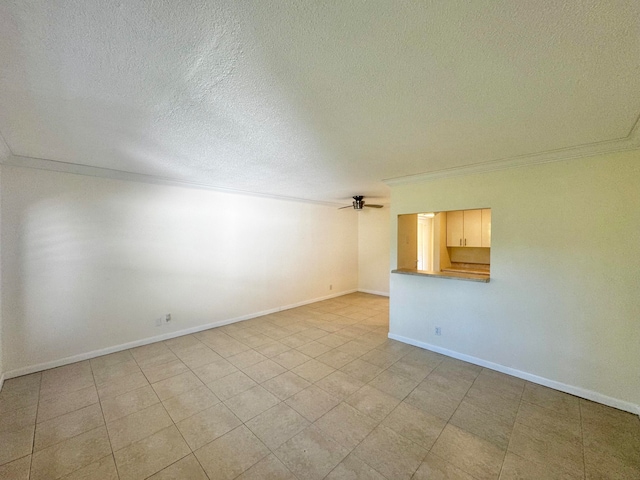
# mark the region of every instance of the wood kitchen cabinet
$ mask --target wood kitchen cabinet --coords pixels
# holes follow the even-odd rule
[[[482,232],[481,237],[482,235],[481,246],[484,247],[491,247],[491,209],[482,209],[482,217],[481,221],[482,227]]]
[[[447,247],[490,247],[490,209],[478,210],[451,211],[447,212]],[[483,212],[489,212],[485,213],[483,219]],[[488,223],[484,222],[486,218]]]

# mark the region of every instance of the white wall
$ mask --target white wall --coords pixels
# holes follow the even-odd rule
[[[357,289],[357,212],[320,205],[178,187],[146,184],[3,166],[2,179],[2,246],[4,342],[4,372],[24,372],[27,367],[171,332],[248,315]],[[156,327],[153,320],[169,311],[173,316],[172,326]]]
[[[389,285],[390,267],[389,260],[390,242],[389,238],[390,220],[390,208],[385,206],[381,209],[366,208],[360,212],[355,212],[358,216],[358,290],[383,295],[389,295]]]
[[[492,211],[491,280],[489,284],[391,274],[391,335],[461,354],[555,382],[560,387],[630,410],[640,405],[640,151],[622,153],[393,187],[392,191],[391,264],[395,269],[397,214],[490,207]],[[442,336],[434,336],[434,326],[441,326]]]
[[[1,260],[2,256],[2,244],[1,240],[2,234],[2,168],[0,165],[0,389],[2,388],[4,377],[3,348],[3,332],[2,309],[3,284],[2,279],[2,264]]]

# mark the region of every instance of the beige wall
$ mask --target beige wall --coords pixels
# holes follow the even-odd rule
[[[4,379],[4,374],[3,349],[3,333],[2,310],[2,293],[3,291],[2,264],[1,260],[2,256],[2,244],[1,240],[2,234],[2,172],[3,167],[0,166],[0,389],[2,388],[2,384]]]
[[[4,322],[4,370],[13,374],[68,357],[263,312],[358,289],[358,226],[355,212],[320,205],[178,187],[146,184],[3,166],[1,183],[2,203],[2,311]],[[170,311],[173,324],[156,328],[155,319]]]
[[[445,351],[611,404],[633,411],[640,403],[640,221],[640,151],[605,156],[567,161],[392,187],[391,264],[395,267],[397,247],[395,237],[397,215],[411,212],[452,210],[488,207],[492,208],[491,280],[489,284],[391,274],[391,336]],[[442,328],[442,336],[434,336],[435,325]]]
[[[360,212],[356,212],[358,219],[358,289],[362,291],[384,295],[389,295],[389,280],[390,270],[389,259],[390,241],[389,237],[390,223],[390,208],[385,206],[381,209],[366,208]]]

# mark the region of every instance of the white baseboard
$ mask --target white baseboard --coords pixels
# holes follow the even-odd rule
[[[164,334],[146,338],[114,346],[87,352],[51,361],[37,364],[12,370],[4,373],[2,377],[7,379],[29,374],[93,358],[100,356],[125,350],[198,332],[278,312],[333,298],[357,292],[356,288],[337,293],[300,302],[257,312],[229,319],[222,320]]]
[[[392,333],[388,333],[388,337],[395,340],[438,353],[457,359],[516,377],[557,390],[635,414],[640,415],[640,406],[626,401],[615,398],[593,391],[559,382],[515,369],[468,355]]]
[[[366,293],[376,295],[388,297],[390,296],[389,292],[385,292],[372,290],[364,289],[358,289],[358,292]]]

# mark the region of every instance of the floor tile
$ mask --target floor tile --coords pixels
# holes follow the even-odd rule
[[[176,359],[159,365],[144,366],[142,370],[147,379],[151,383],[155,383],[160,381],[189,371],[189,367],[180,360]]]
[[[268,358],[271,358],[284,352],[292,348],[288,346],[276,341],[253,348],[258,352]]]
[[[101,385],[97,385],[97,389],[100,400],[110,397],[120,395],[144,386],[149,385],[149,383],[144,375],[140,372],[124,377],[118,378]]]
[[[31,480],[48,480],[58,478],[76,471],[111,454],[111,448],[106,428],[101,426],[35,453],[32,458],[31,475]]]
[[[514,422],[494,413],[478,408],[463,400],[450,420],[450,423],[466,431],[491,442],[500,448],[506,450],[513,430]]]
[[[580,417],[579,398],[547,387],[527,382],[522,396],[522,400],[553,410],[564,413],[569,416],[576,417]]]
[[[577,480],[585,478],[581,475],[577,475],[555,468],[551,465],[544,463],[537,463],[523,458],[517,455],[511,453],[507,453],[504,461],[500,475],[500,480]]]
[[[275,450],[282,444],[301,431],[309,425],[308,421],[298,413],[284,403],[280,403],[246,422],[246,426],[271,450]]]
[[[208,386],[221,400],[225,400],[245,391],[258,384],[257,383],[241,371],[237,371],[224,377],[218,379],[208,384]]]
[[[414,407],[436,416],[446,421],[448,421],[461,403],[462,399],[449,396],[448,394],[441,391],[430,388],[426,386],[419,385],[403,400],[407,403]]]
[[[193,453],[181,459],[150,477],[149,480],[209,480]]]
[[[164,429],[173,423],[162,404],[156,404],[117,420],[107,423],[107,428],[112,447],[114,451],[118,451],[124,447]]]
[[[508,450],[513,453],[528,460],[553,466],[563,469],[572,474],[584,475],[584,461],[582,439],[578,436],[571,436],[569,432],[561,432],[549,430],[545,431],[516,422],[509,445]]]
[[[271,452],[246,426],[242,425],[232,431],[197,450],[195,454],[200,463],[211,480],[228,480],[233,479],[251,467]]]
[[[297,467],[311,477],[324,475],[330,445],[352,452],[332,465],[326,479],[358,479],[405,478],[415,466],[414,479],[449,478],[461,480],[495,478],[553,479],[640,479],[640,421],[637,416],[462,361],[388,339],[388,299],[357,293],[60,367],[6,381],[0,395],[0,478],[20,479],[31,474],[32,478],[109,479],[124,478],[207,478],[202,465],[190,451],[196,448],[213,478],[284,479],[295,476],[273,452],[295,443],[304,451]],[[420,460],[410,452],[431,452]]]
[[[242,423],[224,404],[220,403],[211,407],[181,421],[177,423],[178,428],[191,449],[195,450],[234,429]]]
[[[201,386],[177,396],[169,398],[162,403],[174,422],[178,422],[212,406],[218,404],[220,401],[216,395],[206,386]]]
[[[189,454],[190,450],[174,424],[167,428],[134,443],[114,453],[116,463],[121,480],[133,480],[144,479],[158,472]]]
[[[640,464],[633,462],[614,454],[598,449],[585,448],[584,454],[586,478],[589,480],[636,480],[640,478]]]
[[[267,359],[265,356],[255,351],[255,350],[250,349],[245,351],[227,358],[228,361],[237,367],[241,369],[258,363]]]
[[[432,480],[436,479],[459,480],[475,480],[473,477],[449,463],[433,454],[428,454],[412,478],[412,480]]]
[[[299,478],[314,480],[324,478],[350,451],[321,432],[321,430],[312,425],[307,428],[283,444],[275,451],[276,455],[288,469]]]
[[[341,401],[315,386],[314,384],[286,400],[285,403],[294,409],[309,421],[314,422],[319,418],[337,405]]]
[[[59,442],[104,425],[104,421],[101,408],[99,404],[95,404],[38,424],[36,428],[34,443],[34,451],[38,451],[55,444]]]
[[[237,480],[296,480],[293,475],[275,455],[271,454],[261,460],[237,478]]]
[[[239,370],[227,360],[220,358],[195,369],[193,371],[201,381],[207,384],[211,383]]]
[[[297,350],[306,355],[310,357],[314,358],[327,352],[333,348],[327,345],[320,343],[316,341],[312,341],[308,343],[297,348]]]
[[[177,357],[190,368],[193,369],[209,364],[221,359],[222,357],[205,345],[199,342],[199,343],[189,347],[175,351]]]
[[[345,402],[349,404],[370,417],[379,422],[383,420],[401,401],[397,399],[368,385],[367,384],[346,399]]]
[[[381,423],[392,430],[426,449],[431,448],[446,425],[445,421],[435,416],[415,408],[402,401]]]
[[[377,426],[353,452],[353,455],[371,466],[387,478],[400,479],[409,479],[417,469],[428,451],[384,426]]]
[[[141,369],[133,358],[131,359],[111,365],[99,368],[92,369],[94,378],[96,384],[102,384],[115,379],[137,373],[141,371]]]
[[[85,388],[68,393],[64,393],[59,396],[40,401],[38,408],[38,422],[43,422],[64,414],[83,408],[98,402],[98,392],[95,386],[91,385],[90,387]]]
[[[371,364],[360,359],[357,359],[343,366],[340,370],[352,377],[364,383],[367,383],[372,380],[384,370],[381,367]]]
[[[334,349],[316,357],[316,361],[317,360],[330,366],[336,369],[339,369],[357,358],[357,356],[348,354]]]
[[[64,477],[63,480],[119,480],[119,479],[113,455],[109,455],[82,468]]]
[[[505,455],[505,451],[493,444],[461,429],[452,425],[447,425],[432,448],[430,452],[443,459],[480,480],[497,478]]]
[[[310,360],[310,357],[297,350],[292,349],[275,356],[271,359],[288,370],[300,365]]]
[[[354,449],[379,423],[353,407],[343,402],[338,405],[328,412],[313,424],[322,430],[327,435],[332,438],[340,444],[350,450]]]
[[[514,421],[521,402],[521,396],[516,394],[506,393],[487,384],[479,383],[475,384],[468,390],[464,400],[468,403],[482,410],[490,412],[499,415],[512,422]]]
[[[224,401],[228,408],[244,422],[252,418],[275,405],[279,402],[278,398],[262,387],[258,385]]]
[[[284,400],[304,389],[311,385],[310,383],[301,377],[290,371],[288,371],[271,379],[263,383],[262,386],[281,400]]]
[[[0,480],[28,480],[30,472],[31,456],[29,455],[0,466]]]
[[[404,357],[399,360],[390,366],[387,370],[389,373],[411,379],[415,381],[420,382],[430,374],[434,367],[429,366],[421,361],[417,361]]]
[[[341,400],[344,399],[356,391],[365,384],[341,371],[337,370],[314,384],[321,388],[331,395]]]
[[[313,383],[325,377],[336,370],[336,369],[314,359],[312,359],[290,370],[309,382]]]
[[[400,400],[404,399],[419,383],[418,381],[395,374],[388,371],[384,371],[368,383],[369,385]]]
[[[0,432],[7,431],[19,430],[35,424],[38,406],[37,404],[33,404],[33,405],[22,408],[12,410],[0,414]]]
[[[203,386],[203,383],[190,371],[152,384],[152,386],[160,400],[163,401],[169,398],[182,394],[198,387]]]
[[[123,351],[117,352],[109,354],[94,358],[90,360],[90,364],[93,370],[108,367],[120,363],[129,361],[134,359],[130,351],[128,349]]]
[[[31,453],[32,453],[32,448],[34,435],[35,425],[31,425],[17,430],[0,432],[0,465],[13,461]]]
[[[138,389],[117,396],[104,399],[101,403],[103,415],[106,422],[111,422],[118,419],[146,408],[159,402],[159,399],[150,385],[147,385]]]
[[[386,480],[383,476],[368,465],[351,454],[336,466],[326,478],[326,480]]]
[[[244,373],[246,374],[258,383],[262,383],[272,378],[285,372],[286,368],[269,359],[243,369]]]

